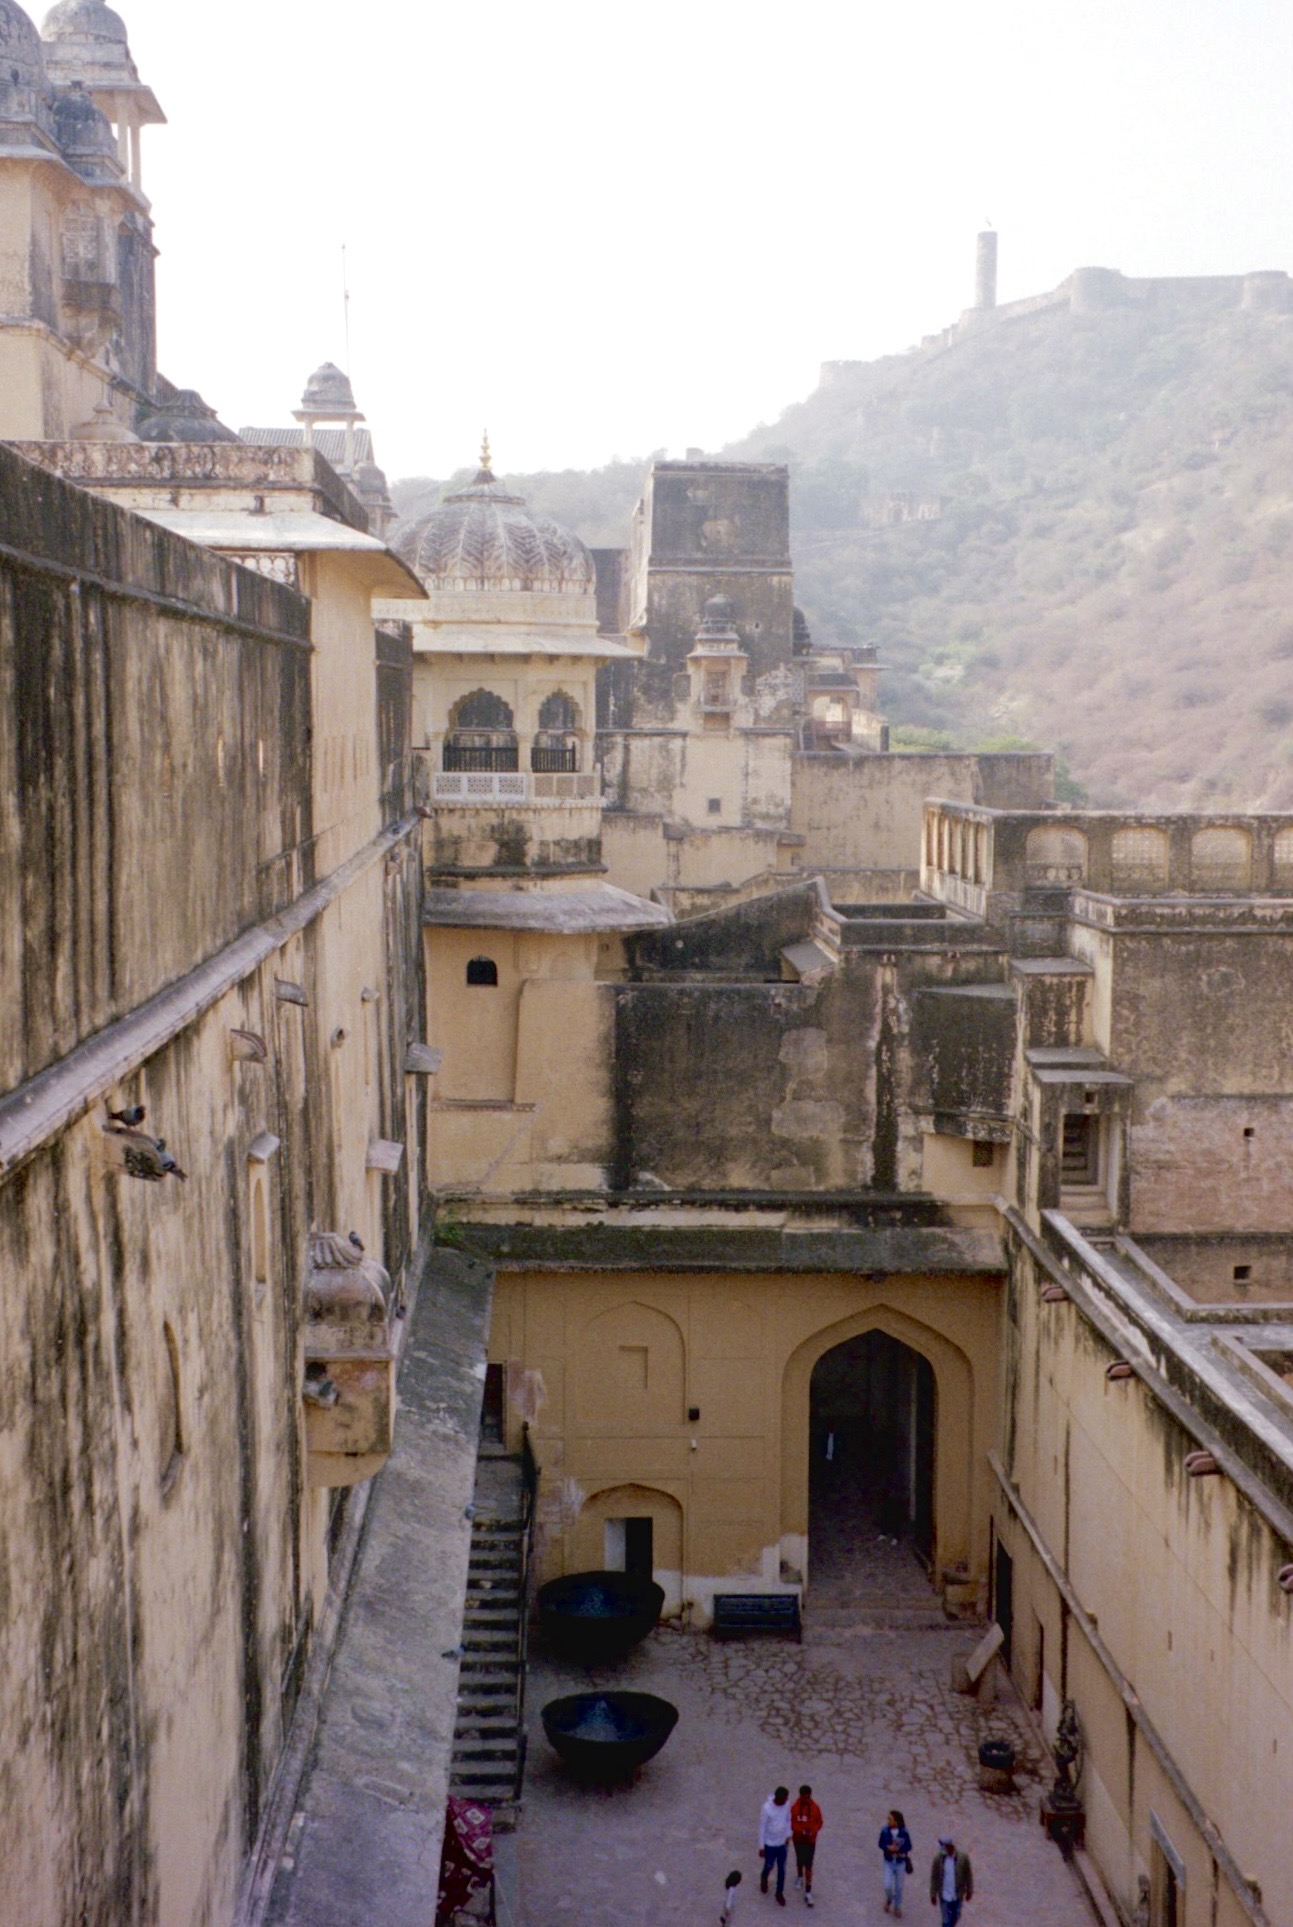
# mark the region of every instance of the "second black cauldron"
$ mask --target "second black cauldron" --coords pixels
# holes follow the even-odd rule
[[[638,1768],[657,1754],[666,1743],[679,1717],[674,1704],[651,1694],[609,1691],[561,1697],[544,1705],[541,1716],[545,1734],[559,1756],[575,1776],[594,1784],[607,1785],[631,1778]]]

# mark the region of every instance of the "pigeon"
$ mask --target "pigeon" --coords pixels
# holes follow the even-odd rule
[[[348,1235],[348,1240],[351,1245],[361,1253],[365,1252],[365,1246],[357,1231],[351,1230]]]
[[[158,1154],[163,1172],[168,1175],[172,1175],[182,1181],[187,1181],[187,1175],[180,1166],[174,1156],[167,1149],[165,1140],[159,1137],[154,1143]]]
[[[146,1118],[146,1107],[141,1104],[118,1110],[107,1109],[109,1119],[127,1129],[136,1129]]]

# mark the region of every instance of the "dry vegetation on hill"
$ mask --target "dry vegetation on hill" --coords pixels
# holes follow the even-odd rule
[[[891,670],[882,688],[898,742],[1053,746],[1092,803],[1241,808],[1293,806],[1293,317],[1245,313],[1205,293],[1188,306],[1164,303],[1078,318],[1062,307],[989,325],[950,344],[844,369],[826,386],[724,454],[790,463],[797,597],[819,637],[875,641]],[[623,542],[644,465],[625,462],[601,471],[511,478],[531,500],[596,543]],[[866,528],[863,506],[899,491],[943,499],[938,519]],[[417,513],[434,485],[409,483],[395,491],[403,513]]]

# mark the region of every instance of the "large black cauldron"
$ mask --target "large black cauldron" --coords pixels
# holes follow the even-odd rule
[[[632,1692],[611,1691],[573,1695],[550,1701],[541,1711],[546,1738],[570,1770],[579,1778],[599,1785],[629,1779],[641,1765],[655,1756],[664,1746],[678,1720],[678,1711],[670,1702],[652,1695]]]
[[[538,1598],[540,1624],[551,1648],[564,1659],[590,1669],[620,1660],[650,1632],[657,1623],[664,1599],[663,1589],[651,1580],[631,1576],[621,1571],[587,1571],[552,1580],[540,1588]]]

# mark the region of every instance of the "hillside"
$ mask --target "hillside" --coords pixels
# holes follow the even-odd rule
[[[1244,808],[1293,806],[1293,316],[1245,312],[1203,289],[1192,298],[1078,316],[1059,306],[870,364],[841,364],[825,387],[723,453],[790,464],[797,595],[818,637],[875,641],[891,670],[882,687],[898,742],[1053,746],[1091,803]],[[510,478],[535,502],[595,543],[623,541],[644,465],[623,463],[602,471]],[[934,518],[869,528],[901,491],[934,511]],[[395,498],[405,514],[425,495],[426,484],[400,484]]]

